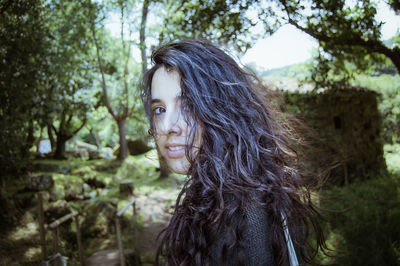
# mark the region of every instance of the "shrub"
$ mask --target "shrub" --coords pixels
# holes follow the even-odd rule
[[[333,238],[335,243],[330,243],[337,250],[342,251],[343,255],[335,257],[335,262],[339,265],[400,265],[400,207],[399,176],[391,175],[372,179],[362,182],[357,182],[345,187],[338,187],[332,188],[323,192],[324,199],[322,208],[328,210],[329,224],[324,226],[330,230],[327,235],[337,235]]]

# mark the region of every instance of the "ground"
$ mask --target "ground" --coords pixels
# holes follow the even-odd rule
[[[172,175],[165,179],[158,179],[154,151],[142,156],[131,156],[123,163],[114,161],[100,160],[87,161],[77,160],[64,161],[40,160],[35,162],[39,164],[54,164],[60,167],[50,167],[56,184],[50,192],[43,192],[45,204],[45,211],[50,214],[55,209],[62,210],[66,206],[81,213],[80,221],[82,229],[83,243],[86,259],[99,251],[103,251],[103,257],[94,264],[87,265],[110,265],[105,258],[115,256],[115,252],[118,248],[115,230],[115,222],[109,220],[104,209],[93,209],[96,202],[103,201],[119,210],[123,208],[131,198],[136,200],[137,224],[134,232],[132,226],[132,208],[128,209],[124,214],[122,222],[122,231],[124,249],[131,250],[133,246],[138,252],[144,265],[153,265],[157,245],[157,237],[163,228],[168,224],[178,192],[184,181],[184,177]],[[41,250],[38,225],[37,196],[31,192],[30,206],[26,206],[23,214],[13,229],[0,239],[0,265],[41,265]],[[60,250],[62,250],[62,255],[68,257],[68,265],[79,265],[78,254],[75,235],[75,224],[71,223],[67,229],[61,230]],[[133,179],[135,187],[133,196],[119,193],[119,182]],[[84,183],[89,179],[101,181],[106,184],[104,188],[93,188]],[[83,227],[90,214],[91,207],[95,212],[95,220],[92,225]],[[48,253],[52,252],[52,234],[47,231],[46,240]],[[85,195],[87,202],[72,200],[68,202],[64,198],[78,198]],[[40,168],[41,172],[31,172],[32,176],[42,174],[44,169]],[[64,216],[60,210],[55,216]],[[56,217],[46,218],[54,221]]]
[[[167,225],[174,207],[176,197],[186,178],[173,175],[165,179],[158,179],[157,165],[155,161],[156,155],[152,152],[143,156],[131,156],[123,163],[117,161],[97,160],[90,161],[76,160],[63,161],[39,160],[37,163],[58,165],[52,169],[55,182],[53,189],[49,192],[44,192],[45,207],[46,213],[53,213],[53,217],[47,217],[49,223],[63,215],[59,210],[65,210],[66,206],[79,212],[82,225],[83,245],[86,259],[94,259],[94,263],[89,265],[113,265],[109,260],[118,261],[117,245],[114,220],[110,221],[107,217],[104,205],[101,209],[95,209],[96,202],[104,202],[120,211],[133,197],[136,201],[137,225],[134,230],[132,219],[132,208],[124,213],[122,224],[123,247],[129,251],[134,247],[138,252],[144,265],[153,265],[157,245],[157,237],[161,230]],[[27,195],[31,198],[25,205],[21,216],[16,222],[14,228],[0,237],[0,266],[41,265],[41,253],[38,229],[38,221],[37,198],[34,193],[21,191],[20,195]],[[60,249],[63,256],[68,257],[68,265],[79,265],[79,261],[76,243],[74,222],[70,224],[61,231]],[[389,171],[400,174],[400,144],[394,145],[385,145],[385,156]],[[125,180],[130,180],[135,183],[134,196],[119,193],[119,183]],[[91,187],[85,183],[88,179],[102,181],[105,185],[104,189]],[[46,236],[47,249],[51,254],[52,237],[49,231]],[[80,195],[90,199],[84,201],[65,201],[64,198],[75,198]],[[84,222],[88,220],[89,214],[94,211],[94,221],[83,227]],[[100,256],[96,258],[90,256],[101,251]],[[43,172],[32,172],[33,176]],[[369,202],[364,200],[362,206]],[[361,195],[366,195],[363,189]]]

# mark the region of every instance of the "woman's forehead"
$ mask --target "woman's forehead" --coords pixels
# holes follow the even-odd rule
[[[181,79],[179,73],[174,70],[169,70],[163,66],[162,66],[156,70],[153,76],[151,86],[151,99],[158,99],[162,100],[173,99],[181,95],[181,88],[180,83]]]

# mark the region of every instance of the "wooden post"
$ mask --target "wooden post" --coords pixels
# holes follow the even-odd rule
[[[136,206],[135,208],[136,203],[135,202],[132,204],[133,218],[132,224],[133,226],[133,237],[132,239],[133,249],[135,252],[136,247],[136,243],[135,239],[136,233]]]
[[[56,254],[58,253],[58,237],[59,233],[58,226],[56,227],[52,230],[53,238],[53,253]]]
[[[45,236],[44,218],[43,203],[43,199],[42,192],[38,192],[38,202],[39,222],[39,226],[40,240],[42,256],[42,260],[43,262],[46,261],[47,257],[46,243]]]
[[[78,212],[74,211],[62,217],[48,225],[48,229],[52,229],[53,241],[53,251],[55,255],[60,252],[59,251],[58,246],[59,232],[59,226],[66,221],[73,218],[78,216]],[[77,231],[79,235],[76,236],[79,237],[78,242],[78,249],[80,246],[80,251],[82,246],[80,243],[80,236],[79,221],[77,221]],[[61,266],[63,258],[61,256],[58,261],[57,259],[54,263],[55,266]]]
[[[76,226],[77,242],[78,243],[79,257],[81,265],[84,266],[84,258],[82,242],[81,237],[81,233],[80,228],[79,219],[78,215],[74,217]]]
[[[125,261],[123,250],[122,240],[121,233],[120,217],[116,217],[116,225],[117,237],[119,253],[120,256],[121,266],[126,266]]]

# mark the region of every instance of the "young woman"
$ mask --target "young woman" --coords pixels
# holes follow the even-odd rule
[[[309,192],[304,185],[296,168],[296,153],[290,147],[291,138],[289,127],[279,120],[266,95],[268,91],[255,76],[244,71],[227,53],[206,41],[185,40],[163,46],[153,53],[152,58],[154,65],[145,76],[142,94],[146,111],[151,125],[150,132],[154,138],[158,149],[172,171],[186,175],[188,179],[178,197],[174,213],[168,226],[163,233],[156,260],[156,264],[179,265],[290,265],[312,263],[315,255],[307,244],[310,228],[316,232],[317,247],[324,247],[323,237],[316,218],[317,213],[312,205]]]

